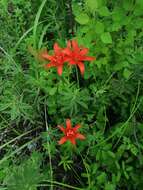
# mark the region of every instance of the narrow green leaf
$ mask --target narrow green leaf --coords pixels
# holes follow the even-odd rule
[[[36,48],[37,43],[36,45],[37,40],[36,42],[37,38],[36,40],[37,29],[39,22],[39,18],[40,20],[41,13],[45,5],[47,0],[43,0],[36,15],[36,17],[34,23],[33,30],[34,44],[34,48]]]

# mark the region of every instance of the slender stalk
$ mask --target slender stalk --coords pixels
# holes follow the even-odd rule
[[[17,140],[18,140],[24,136],[38,129],[39,128],[41,127],[36,127],[38,128],[35,128],[20,135],[16,137],[11,140],[0,146],[0,150],[6,146]]]
[[[80,88],[79,82],[79,78],[77,66],[76,68],[75,66],[76,70],[76,76],[77,80],[78,88]]]
[[[83,190],[83,188],[80,188],[76,187],[66,184],[56,181],[45,180],[43,181],[47,182],[57,185],[61,186],[66,187],[69,189],[79,190]],[[45,186],[47,185],[46,183]],[[43,185],[44,187],[44,184]]]
[[[68,0],[69,10],[69,20],[70,18],[69,22],[69,26],[71,30],[72,36],[74,33],[74,23],[72,9],[72,0]]]
[[[46,105],[44,106],[45,118],[45,122],[47,134],[48,135],[47,138],[47,146],[49,159],[50,171],[50,177],[51,181],[53,180],[53,172],[52,165],[51,152],[50,147],[49,140],[48,136],[49,138],[49,127],[47,121],[47,116]],[[51,183],[50,190],[53,190],[53,186],[52,182]]]

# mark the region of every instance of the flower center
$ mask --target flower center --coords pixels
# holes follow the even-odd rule
[[[55,55],[55,60],[54,60],[57,65],[63,65],[63,62],[64,60],[62,55]]]
[[[68,138],[69,137],[74,135],[74,131],[72,130],[68,130],[66,134]]]

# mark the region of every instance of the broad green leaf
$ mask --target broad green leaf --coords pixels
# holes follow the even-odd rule
[[[102,172],[98,177],[97,175],[97,180],[99,184],[103,184],[107,181],[106,180],[107,177],[105,172]]]
[[[77,3],[73,3],[72,8],[73,14],[77,16],[78,15],[81,13],[81,8]]]
[[[132,145],[131,148],[131,152],[136,156],[138,152],[138,148],[137,150],[136,146]]]
[[[124,13],[124,11],[120,8],[115,8],[112,13],[112,17],[113,21],[118,21],[119,22],[123,20],[125,16]]]
[[[49,93],[50,95],[54,95],[56,93],[57,89],[57,87],[54,87],[50,89]]]
[[[95,27],[96,33],[100,34],[104,32],[104,24],[102,22],[98,21],[97,21],[95,25]]]
[[[126,61],[118,63],[114,66],[114,70],[117,71],[118,71],[124,68],[129,66],[129,63]]]
[[[98,8],[106,5],[106,1],[104,0],[96,0],[98,4]]]
[[[109,150],[108,152],[107,150],[108,155],[112,157],[112,158],[116,158],[115,152],[114,154],[113,152]]]
[[[114,22],[111,26],[110,31],[117,31],[122,27],[120,23],[116,22]]]
[[[136,55],[136,58],[137,62],[142,62],[143,58],[143,52],[139,52],[141,53],[136,53],[135,57]]]
[[[79,24],[83,25],[88,23],[89,21],[89,16],[85,13],[80,13],[82,14],[77,15],[75,19]]]
[[[110,12],[106,6],[102,6],[104,7],[101,7],[98,11],[100,15],[101,16],[105,16],[105,17],[110,15]]]
[[[79,33],[82,34],[89,32],[89,27],[90,26],[86,25],[81,28],[80,29]]]
[[[85,1],[87,8],[89,8],[90,11],[93,12],[97,9],[98,5],[98,4],[97,0],[87,0]]]
[[[103,43],[108,44],[112,43],[112,38],[109,32],[103,32],[105,33],[101,34],[101,36],[100,36]]]
[[[129,69],[125,68],[123,72],[123,77],[124,75],[125,79],[129,79],[129,78],[132,73]]]
[[[100,58],[100,59],[95,61],[95,63],[99,69],[100,69],[102,65],[106,65],[107,63],[107,59],[105,58]]]
[[[116,189],[115,185],[108,182],[108,183],[105,184],[105,190],[115,190]]]

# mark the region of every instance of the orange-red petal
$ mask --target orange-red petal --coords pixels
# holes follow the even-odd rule
[[[76,136],[76,138],[83,140],[85,139],[85,136],[79,133],[77,133]]]
[[[82,55],[86,55],[88,52],[88,48],[85,48],[81,50],[80,53]]]
[[[45,51],[41,51],[39,54],[39,58],[42,59],[52,60],[50,59],[54,56],[49,55],[47,51],[48,50],[43,50]]]
[[[71,54],[71,50],[69,48],[65,48],[63,51],[64,54],[69,55]]]
[[[84,59],[86,61],[91,61],[97,59],[95,57],[85,56]]]
[[[60,76],[62,75],[63,67],[63,65],[61,65],[57,67],[57,71]]]
[[[84,68],[84,63],[80,62],[78,62],[78,66],[82,75],[84,74],[85,66]]]
[[[73,128],[74,132],[78,132],[77,131],[81,126],[78,124]]]
[[[75,145],[76,143],[75,138],[71,138],[69,139],[72,144]]]
[[[68,40],[67,45],[68,48],[71,48],[71,42],[72,41]]]
[[[57,52],[61,51],[61,49],[57,43],[54,44],[54,49],[55,53],[59,53]]]
[[[72,59],[69,60],[69,65],[76,65],[76,61]]]
[[[62,137],[58,143],[59,145],[63,144],[68,140],[66,136],[65,136],[63,137]]]
[[[71,120],[70,119],[66,119],[66,127],[67,131],[69,128],[70,130],[72,126],[71,125]]]
[[[78,46],[78,44],[76,40],[72,40],[72,46],[75,51],[79,51],[80,49]]]
[[[65,128],[62,126],[58,125],[58,127],[64,134],[65,132]]]

